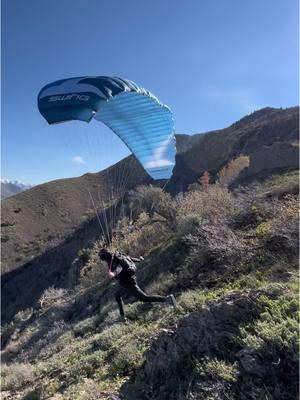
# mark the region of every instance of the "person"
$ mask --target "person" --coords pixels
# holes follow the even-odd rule
[[[143,257],[135,258],[119,253],[114,254],[106,249],[102,249],[99,253],[100,260],[106,261],[108,268],[107,274],[110,279],[116,278],[120,286],[119,290],[116,292],[115,296],[119,309],[121,320],[126,321],[124,310],[123,297],[127,295],[130,295],[143,302],[158,302],[171,304],[176,308],[176,302],[174,297],[172,294],[168,296],[152,295],[146,294],[139,286],[136,279],[136,267],[135,262],[139,262],[143,260]]]

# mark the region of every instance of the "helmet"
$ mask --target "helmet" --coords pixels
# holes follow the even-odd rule
[[[99,255],[99,256],[101,260],[110,261],[112,256],[112,254],[107,250],[103,248],[103,249],[100,250]]]

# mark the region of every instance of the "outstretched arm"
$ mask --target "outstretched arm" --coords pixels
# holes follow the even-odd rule
[[[144,260],[144,257],[140,256],[139,258],[131,257],[129,258],[134,262],[140,262]]]

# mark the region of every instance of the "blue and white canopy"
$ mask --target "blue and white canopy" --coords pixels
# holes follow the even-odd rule
[[[45,86],[38,95],[38,106],[40,112],[49,124],[73,120],[80,120],[88,122],[93,118],[101,121],[115,132],[128,147],[153,179],[170,179],[175,162],[175,144],[173,115],[170,109],[165,105],[161,104],[157,98],[148,91],[138,86],[134,82],[115,77],[99,76],[101,77],[81,77],[59,80]]]

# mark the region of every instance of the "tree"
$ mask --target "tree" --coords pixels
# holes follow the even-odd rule
[[[225,166],[221,169],[218,175],[218,183],[222,185],[228,185],[234,181],[237,178],[241,171],[250,165],[250,161],[249,156],[241,155],[240,156],[233,160],[232,160]]]
[[[206,191],[208,189],[210,182],[210,175],[208,171],[205,171],[201,177],[200,177],[199,181],[201,185],[201,189]]]

